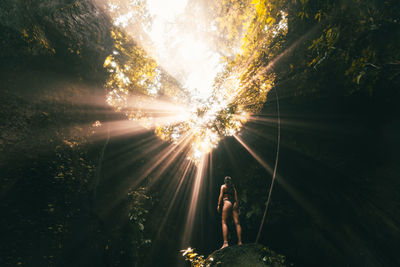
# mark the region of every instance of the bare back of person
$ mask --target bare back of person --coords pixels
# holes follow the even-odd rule
[[[236,230],[238,239],[238,245],[242,245],[241,238],[241,228],[239,220],[239,213],[237,196],[237,192],[233,184],[226,182],[227,178],[225,178],[225,183],[221,186],[219,199],[217,208],[218,212],[220,211],[221,201],[223,201],[222,212],[222,230],[224,242],[221,249],[228,246],[228,237],[227,239],[228,233],[227,220],[232,217],[236,226]]]

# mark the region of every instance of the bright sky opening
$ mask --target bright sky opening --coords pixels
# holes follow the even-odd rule
[[[181,82],[183,86],[187,88],[194,98],[201,100],[205,100],[210,97],[213,89],[212,86],[215,76],[222,68],[220,61],[220,55],[213,51],[204,40],[197,38],[195,29],[182,32],[177,32],[177,30],[168,26],[173,23],[177,16],[182,15],[187,4],[187,0],[168,1],[158,0],[149,0],[147,5],[149,12],[153,17],[152,27],[149,34],[156,48],[155,55],[153,55],[166,70],[173,76]]]

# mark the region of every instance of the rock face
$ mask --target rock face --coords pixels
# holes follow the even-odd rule
[[[269,248],[259,244],[245,244],[241,246],[232,246],[213,252],[206,260],[205,266],[216,267],[263,267],[267,266],[278,267],[282,267],[287,266],[285,257],[269,249]]]
[[[95,80],[102,79],[105,72],[103,65],[105,59],[112,51],[114,44],[110,34],[112,23],[103,9],[92,0],[83,0],[79,1],[69,0],[29,0],[23,1],[5,0],[0,2],[0,66],[8,67],[21,63],[33,65],[35,69],[42,67],[64,73],[68,71],[75,75],[79,73],[83,77]]]

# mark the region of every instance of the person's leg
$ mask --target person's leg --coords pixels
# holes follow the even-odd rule
[[[222,249],[228,246],[228,233],[227,220],[231,211],[232,207],[232,203],[229,201],[224,201],[222,212],[222,230],[223,238],[224,242],[222,247],[220,248]]]
[[[236,229],[238,241],[238,245],[242,245],[241,234],[241,226],[239,220],[239,213],[237,209],[233,209],[233,219],[236,226]]]

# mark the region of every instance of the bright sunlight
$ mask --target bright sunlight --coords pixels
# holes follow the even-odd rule
[[[157,136],[164,140],[174,143],[189,143],[190,147],[187,157],[197,164],[202,157],[216,147],[223,136],[233,136],[240,131],[251,113],[258,112],[266,100],[266,96],[274,81],[273,75],[264,75],[268,68],[260,66],[254,69],[250,64],[251,60],[258,55],[257,48],[252,49],[248,40],[259,36],[253,36],[255,31],[244,31],[249,28],[258,8],[264,8],[257,1],[238,11],[237,7],[232,7],[235,12],[242,12],[235,29],[224,29],[225,25],[218,25],[218,20],[213,19],[217,14],[207,14],[209,7],[204,3],[183,0],[170,2],[153,0],[146,2],[142,0],[116,0],[108,2],[107,7],[116,27],[111,34],[116,41],[115,52],[106,58],[104,65],[111,75],[106,85],[109,90],[106,102],[118,111],[125,113],[130,120],[137,121],[147,128],[154,129]],[[286,19],[283,15],[278,23],[267,23],[263,30],[267,34],[259,35],[266,39],[269,34],[275,35],[285,31]],[[230,56],[226,53],[229,49],[238,53]],[[217,10],[220,4],[216,3],[212,10]],[[183,142],[183,138],[188,138],[189,142]],[[205,25],[204,21],[208,21],[209,25]]]

